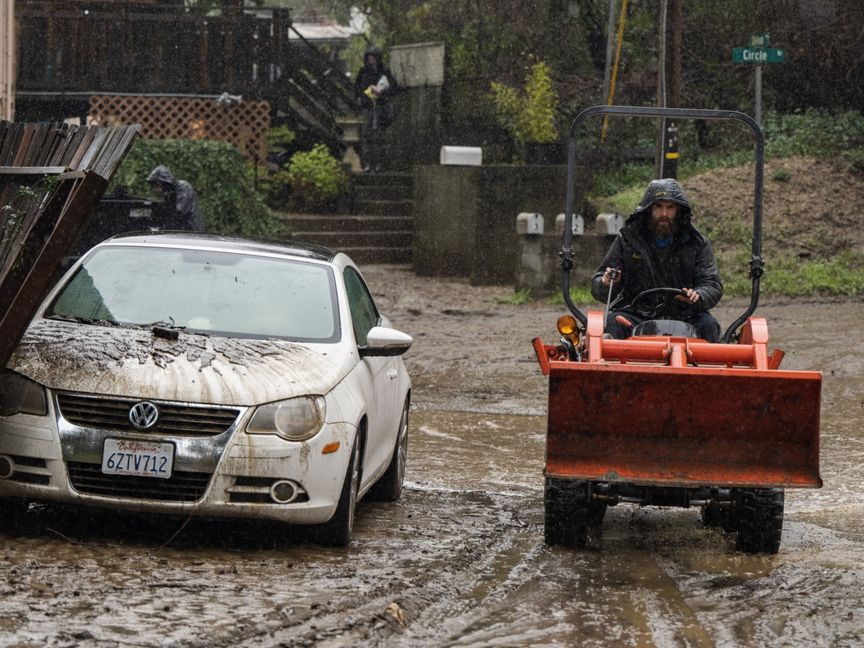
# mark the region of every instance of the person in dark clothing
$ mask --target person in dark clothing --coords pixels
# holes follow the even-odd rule
[[[393,120],[393,107],[391,100],[397,89],[397,84],[389,69],[383,63],[381,51],[378,47],[369,47],[364,55],[364,65],[359,71],[355,80],[355,99],[364,121],[361,137],[361,161],[365,171],[380,170],[385,157],[384,144],[384,132]]]
[[[176,179],[168,167],[159,164],[149,175],[147,180],[157,197],[161,198],[169,213],[159,225],[164,229],[178,229],[194,231],[204,231],[203,219],[199,208],[197,195],[193,187],[186,181]]]
[[[606,304],[610,294],[622,307],[611,309],[607,316],[605,332],[618,339],[629,337],[632,328],[616,319],[619,315],[633,326],[647,319],[670,319],[686,321],[694,326],[699,337],[710,342],[719,341],[720,325],[709,312],[722,298],[723,286],[710,241],[695,228],[691,221],[692,209],[679,183],[673,179],[660,179],[650,183],[638,207],[628,219],[611,246],[592,280],[592,296]],[[684,292],[671,298],[666,294],[651,295],[638,303],[636,309],[630,307],[632,300],[642,291],[658,287],[678,288]]]

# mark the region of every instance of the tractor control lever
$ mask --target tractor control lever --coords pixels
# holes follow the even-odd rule
[[[605,328],[607,318],[611,303],[611,298],[615,281],[619,277],[621,272],[620,269],[614,268],[610,268],[609,271],[610,282],[609,285],[609,290],[607,298],[606,308],[604,312],[604,318],[603,320]]]

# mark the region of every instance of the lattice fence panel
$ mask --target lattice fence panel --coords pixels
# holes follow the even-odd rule
[[[178,139],[227,141],[235,145],[246,158],[253,162],[264,161],[267,152],[266,133],[270,126],[270,104],[265,101],[243,101],[227,104],[208,98],[112,95],[108,96],[91,96],[88,122],[100,126],[135,123],[142,124],[141,136],[148,139]]]

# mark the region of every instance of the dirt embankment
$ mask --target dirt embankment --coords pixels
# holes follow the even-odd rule
[[[844,251],[864,256],[864,228],[861,223],[864,206],[864,177],[851,171],[842,160],[797,156],[766,161],[765,169],[763,211],[763,235],[765,255],[775,258],[828,259]],[[748,236],[752,217],[754,186],[754,164],[715,170],[689,179],[684,184],[700,225],[717,222],[720,226],[712,238],[718,253],[728,252],[742,242],[739,238]],[[737,228],[729,226],[735,221],[745,225]]]

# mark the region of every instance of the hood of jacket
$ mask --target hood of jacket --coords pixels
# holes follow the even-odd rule
[[[163,165],[159,165],[151,171],[147,179],[148,183],[157,183],[170,185],[176,189],[178,181],[169,168]]]
[[[651,181],[635,211],[629,216],[627,223],[646,223],[650,215],[651,204],[661,200],[667,200],[679,204],[678,222],[681,227],[686,228],[691,225],[692,207],[683,189],[676,179],[666,178]]]
[[[382,54],[382,50],[378,47],[373,45],[369,45],[364,53],[363,61],[366,65],[368,56],[373,55],[377,58],[378,65],[383,65]]]

